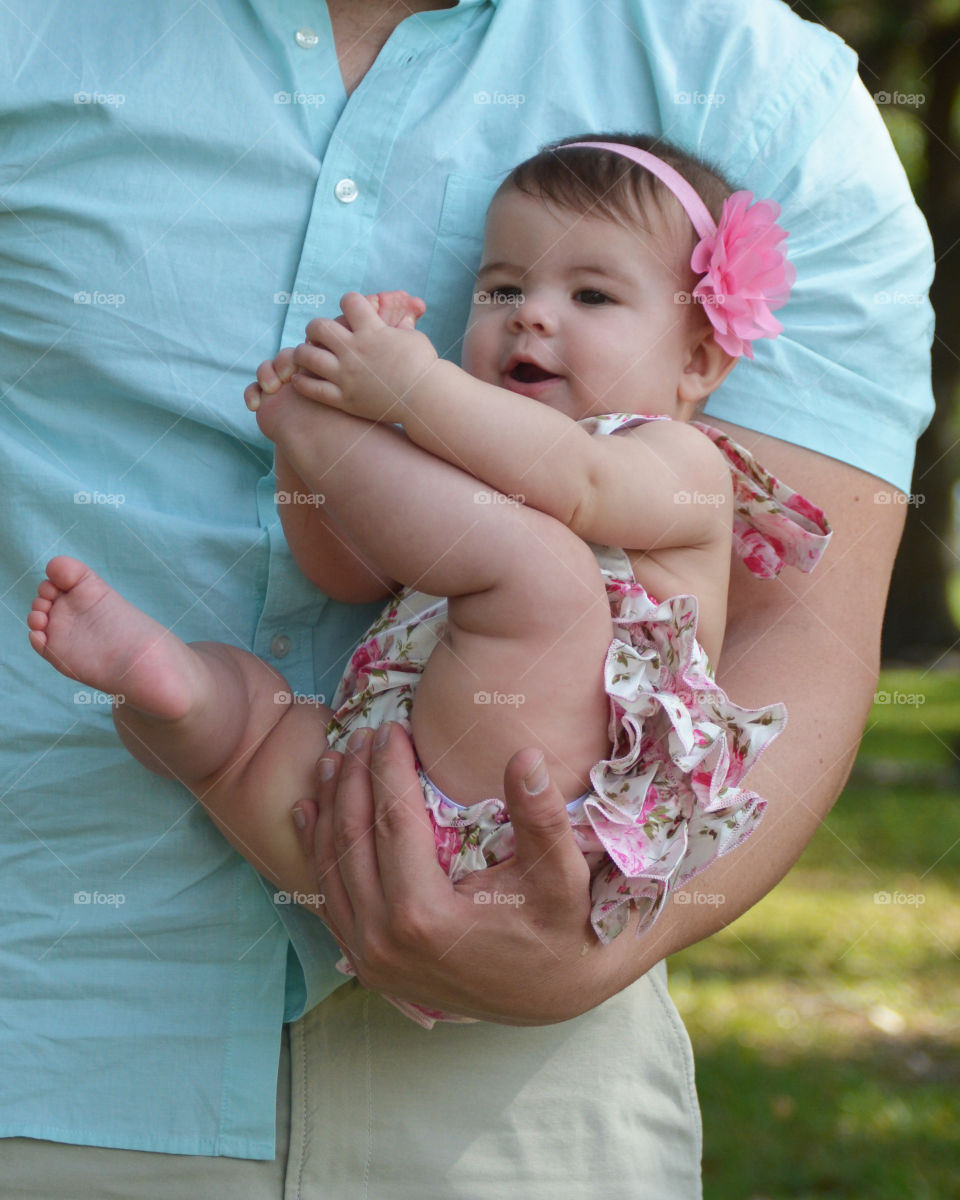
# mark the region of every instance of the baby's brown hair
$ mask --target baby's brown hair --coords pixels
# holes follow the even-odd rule
[[[577,147],[560,152],[560,148],[576,142],[609,142],[623,144],[650,152],[675,169],[697,192],[715,221],[719,220],[723,203],[735,189],[715,167],[662,139],[646,134],[603,133],[569,137],[547,145],[514,168],[499,187],[501,191],[510,188],[574,212],[608,218],[620,223],[635,224],[652,206],[662,218],[680,206],[669,188],[647,169],[612,151]],[[698,238],[688,219],[690,238],[684,259],[686,263]]]

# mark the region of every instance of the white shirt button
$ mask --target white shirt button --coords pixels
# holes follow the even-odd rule
[[[273,638],[270,644],[271,654],[276,658],[282,659],[288,655],[292,647],[292,643],[290,638],[284,635],[278,635]]]
[[[343,203],[351,203],[358,197],[358,189],[356,184],[352,179],[346,178],[339,181],[334,188],[336,198]]]
[[[311,49],[315,47],[320,39],[317,34],[311,27],[302,27],[296,31],[295,38],[297,45],[304,49]]]

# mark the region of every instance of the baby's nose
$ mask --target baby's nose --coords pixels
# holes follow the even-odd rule
[[[524,295],[516,305],[510,321],[511,327],[517,331],[530,330],[542,334],[549,334],[554,332],[556,327],[556,317],[548,304],[541,298]]]

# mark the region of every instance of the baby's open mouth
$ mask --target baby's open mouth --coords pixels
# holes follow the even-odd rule
[[[521,383],[534,383],[560,377],[547,371],[531,362],[519,362],[509,373],[509,377]]]

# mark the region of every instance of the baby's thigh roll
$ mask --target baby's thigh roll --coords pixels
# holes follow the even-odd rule
[[[413,735],[420,761],[435,786],[461,805],[503,795],[503,772],[509,758],[521,748],[542,748],[552,779],[570,801],[588,789],[590,768],[608,753],[609,706],[604,689],[604,664],[613,630],[604,580],[592,549],[558,520],[522,505],[516,507],[508,542],[500,548],[490,571],[496,582],[483,592],[449,598],[447,629],[428,660],[415,696],[412,715]]]

